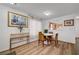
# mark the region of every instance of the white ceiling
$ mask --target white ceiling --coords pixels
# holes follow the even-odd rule
[[[17,3],[16,5],[12,5],[8,3],[9,4],[5,3],[7,4],[1,4],[12,8],[14,8],[20,10],[24,12],[28,13],[28,15],[33,16],[39,19],[49,19],[62,16],[71,14],[78,13],[79,11],[79,3]],[[44,11],[48,11],[52,13],[52,15],[48,16],[44,15],[43,13]]]

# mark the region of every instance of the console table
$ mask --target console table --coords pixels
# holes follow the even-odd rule
[[[21,33],[17,34],[11,34],[10,37],[10,49],[12,49],[12,45],[15,44],[25,41],[28,42],[25,44],[29,43],[29,33]],[[17,42],[17,40],[18,40],[18,41]]]

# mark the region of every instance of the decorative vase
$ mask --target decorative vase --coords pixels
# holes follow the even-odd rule
[[[19,28],[21,34],[23,27],[22,25],[21,25],[17,28]]]

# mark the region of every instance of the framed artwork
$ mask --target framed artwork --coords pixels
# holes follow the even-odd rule
[[[56,24],[55,23],[51,23],[50,21],[49,25],[49,29],[54,30],[56,30]]]
[[[26,16],[12,12],[8,12],[8,26],[11,27],[19,27],[17,26],[22,25],[24,27],[28,27],[28,20],[27,16]]]
[[[71,20],[65,20],[64,22],[64,26],[74,26],[74,19],[69,19]]]

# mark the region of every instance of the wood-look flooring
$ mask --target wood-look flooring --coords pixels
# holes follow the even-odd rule
[[[40,44],[38,47],[38,42],[36,41],[31,43],[15,48],[16,49],[13,49],[11,50],[16,52],[16,55],[72,55],[74,52],[74,44],[72,44],[64,42],[59,41],[58,46],[59,47],[55,47],[54,43],[52,43],[52,44],[47,46],[46,44],[43,48]]]

